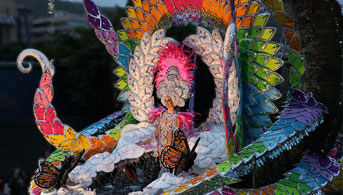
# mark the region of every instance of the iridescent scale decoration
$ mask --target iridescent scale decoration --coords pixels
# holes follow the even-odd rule
[[[321,124],[328,111],[325,105],[317,101],[312,93],[301,91],[301,80],[306,68],[305,56],[301,52],[300,35],[294,30],[294,23],[285,13],[282,0],[133,0],[134,6],[126,9],[127,17],[120,19],[124,29],[120,30],[114,29],[110,21],[102,15],[92,0],[83,1],[89,23],[94,28],[96,35],[119,66],[113,71],[119,79],[114,84],[121,92],[117,99],[125,104],[122,109],[79,132],[77,132],[59,119],[52,104],[53,92],[52,80],[54,73],[53,65],[40,51],[30,49],[23,51],[18,58],[18,67],[23,72],[29,72],[31,68],[23,68],[22,63],[26,56],[33,56],[40,62],[43,74],[35,95],[34,104],[34,114],[37,126],[47,141],[57,148],[47,160],[60,168],[65,159],[71,155],[75,156],[84,149],[83,159],[88,159],[99,153],[110,152],[116,148],[123,132],[121,130],[129,124],[146,124],[149,118],[149,114],[154,106],[154,77],[153,68],[159,59],[159,52],[170,42],[176,42],[170,37],[166,37],[166,32],[176,26],[192,24],[196,27],[196,33],[188,36],[182,43],[193,50],[196,55],[201,58],[211,73],[215,86],[215,96],[205,124],[220,126],[224,132],[228,156],[226,160],[214,165],[203,173],[194,177],[190,181],[177,185],[165,194],[191,193],[196,194],[306,194],[320,192],[339,174],[341,157],[320,156],[309,149],[297,165],[285,173],[283,178],[276,182],[260,188],[252,189],[239,189],[230,187],[230,185],[242,181],[243,176],[251,174],[255,168],[264,167],[266,162],[277,158],[298,144]],[[40,194],[42,190],[32,180],[30,190],[30,194]],[[289,87],[288,94],[281,94],[280,86],[286,82]],[[282,107],[274,102],[283,96],[287,97]],[[290,64],[289,72],[285,73],[284,64]],[[269,115],[278,115],[275,120]],[[50,0],[51,6],[55,1]]]

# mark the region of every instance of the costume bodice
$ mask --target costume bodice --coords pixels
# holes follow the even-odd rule
[[[169,142],[171,141],[172,133],[174,129],[178,128],[177,125],[177,120],[178,112],[169,113],[166,111],[165,111],[161,113],[161,114],[159,122],[160,136],[160,142],[163,147],[170,144]]]

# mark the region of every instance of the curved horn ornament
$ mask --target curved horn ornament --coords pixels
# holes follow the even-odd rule
[[[57,116],[56,110],[51,103],[54,95],[52,80],[55,70],[53,64],[53,60],[49,61],[47,57],[40,51],[33,49],[26,49],[19,54],[17,61],[18,69],[24,73],[29,73],[32,69],[32,65],[30,62],[28,67],[24,67],[23,63],[25,58],[30,56],[38,60],[38,61],[41,66],[43,74],[35,94],[33,109],[36,123],[38,128],[44,136],[45,139],[56,148],[73,153],[71,154],[76,155],[85,148],[85,150],[83,157],[87,159],[98,152],[111,151],[117,142],[117,140],[108,135],[89,136],[78,133],[66,124],[63,123]]]
[[[23,73],[29,73],[32,69],[32,65],[29,61],[28,66],[29,67],[24,67],[23,63],[25,58],[28,57],[33,57],[38,61],[41,66],[43,73],[44,71],[44,69],[47,68],[51,74],[51,76],[53,76],[55,72],[55,69],[53,65],[53,60],[49,61],[47,57],[41,52],[35,49],[24,49],[19,55],[17,59],[17,66],[19,70]]]

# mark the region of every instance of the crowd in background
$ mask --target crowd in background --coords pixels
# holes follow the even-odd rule
[[[6,179],[0,179],[0,195],[26,195],[28,194],[28,190],[33,173],[29,173],[19,168],[15,168],[11,173]],[[43,160],[47,158],[50,154],[50,150],[46,150],[41,153],[41,155],[38,160]]]
[[[0,178],[0,195],[23,195],[28,194],[28,186],[30,181],[30,177],[27,177],[27,175],[24,171],[19,168],[15,168],[12,173],[8,178],[9,179],[1,180]]]

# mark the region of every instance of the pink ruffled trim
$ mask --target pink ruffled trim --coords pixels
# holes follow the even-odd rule
[[[181,128],[184,133],[188,138],[194,136],[198,134],[197,130],[193,128],[194,118],[198,113],[186,112],[180,112],[177,118],[178,118],[181,124]]]
[[[152,124],[153,123],[156,121],[157,117],[159,117],[163,111],[167,110],[166,109],[162,107],[157,107],[159,108],[152,108],[150,113],[149,114],[149,120]]]
[[[188,129],[192,127],[193,123],[193,119],[195,116],[195,114],[191,112],[180,112],[177,118],[178,118],[181,124],[181,127],[184,128],[188,128]]]

